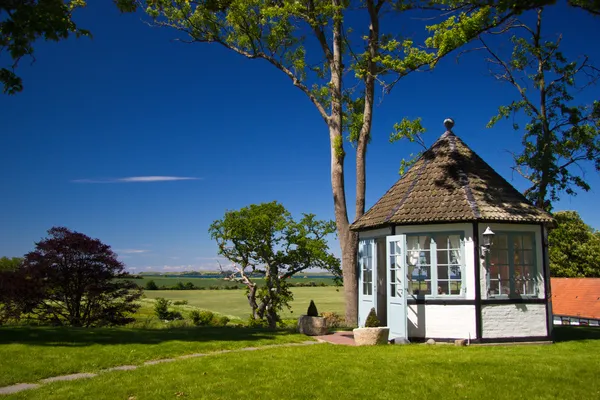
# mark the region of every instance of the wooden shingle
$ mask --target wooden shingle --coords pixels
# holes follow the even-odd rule
[[[425,152],[406,174],[399,179],[375,205],[350,226],[352,230],[372,229],[389,225],[395,225],[460,221],[496,221],[536,223],[552,223],[553,219],[548,213],[532,205],[526,198],[495,171],[451,131],[447,131]]]

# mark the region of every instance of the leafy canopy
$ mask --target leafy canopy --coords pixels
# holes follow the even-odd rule
[[[327,236],[335,232],[335,222],[317,220],[313,214],[303,214],[299,221],[295,221],[284,206],[275,201],[250,206],[234,211],[228,211],[222,219],[214,221],[208,230],[212,238],[218,243],[219,253],[233,263],[234,271],[229,278],[245,284],[248,289],[247,295],[254,319],[266,320],[272,328],[279,321],[278,312],[289,305],[292,295],[288,288],[287,279],[300,272],[310,268],[316,268],[329,271],[336,275],[340,275],[340,261],[329,251]],[[258,288],[253,279],[257,275],[265,276],[265,287]]]
[[[53,227],[48,232],[48,237],[37,243],[34,251],[26,254],[22,265],[18,271],[23,283],[35,289],[28,299],[34,301],[34,305],[28,311],[40,321],[61,325],[84,326],[118,325],[132,322],[131,314],[139,308],[137,301],[141,296],[141,291],[135,283],[125,279],[129,274],[125,272],[123,264],[117,260],[116,255],[108,246],[97,239],[93,239],[81,233],[75,232],[63,227]]]
[[[556,228],[550,231],[549,236],[549,252],[551,276],[558,277],[600,277],[600,233],[584,223],[584,222],[576,211],[562,211],[554,213],[554,217],[557,224]]]

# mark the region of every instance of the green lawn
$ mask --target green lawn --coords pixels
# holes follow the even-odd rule
[[[189,305],[209,310],[235,318],[246,320],[250,314],[250,309],[244,290],[229,290],[207,291],[198,290],[188,291],[180,291],[166,290],[164,291],[145,291],[146,296],[151,299],[159,297],[163,297],[174,301],[179,300],[187,300]],[[292,308],[291,312],[286,309],[281,314],[283,319],[294,318],[305,313],[311,299],[314,300],[319,312],[328,311],[334,311],[343,315],[344,311],[344,306],[343,289],[335,287],[303,287],[291,289],[294,295],[294,300],[291,304]]]
[[[104,328],[89,329],[77,328],[25,327],[0,327],[0,387],[15,383],[34,382],[43,378],[79,372],[92,372],[109,367],[128,364],[139,364],[148,360],[164,358],[187,354],[280,343],[307,341],[306,336],[279,331],[273,332],[241,328],[195,328],[159,329]]]
[[[479,347],[432,346],[422,345],[365,347],[360,348],[322,344],[303,347],[277,348],[248,352],[231,353],[144,367],[135,371],[106,373],[89,380],[55,383],[6,397],[8,399],[74,399],[166,399],[170,398],[209,399],[346,399],[354,398],[387,399],[600,399],[600,340],[585,340],[546,345]]]

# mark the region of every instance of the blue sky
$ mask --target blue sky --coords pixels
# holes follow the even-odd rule
[[[211,222],[221,217],[226,210],[277,199],[295,215],[309,211],[324,219],[334,218],[329,175],[329,141],[326,127],[314,107],[284,76],[265,62],[248,60],[214,45],[174,43],[172,31],[151,28],[142,23],[139,15],[120,15],[110,2],[96,2],[78,14],[79,25],[91,30],[95,37],[36,45],[36,62],[22,61],[19,72],[24,79],[25,91],[15,96],[0,96],[2,165],[0,177],[3,190],[0,199],[0,256],[20,256],[29,251],[51,226],[65,226],[97,238],[112,246],[131,270],[171,271],[217,267],[216,246],[206,232]],[[515,98],[514,90],[491,79],[479,55],[468,55],[457,64],[453,56],[444,60],[434,72],[410,75],[376,106],[372,140],[367,159],[367,206],[371,206],[398,178],[399,161],[418,149],[404,143],[388,144],[391,126],[404,117],[422,117],[428,132],[425,139],[429,145],[444,131],[442,122],[447,116],[456,119],[455,133],[520,190],[528,186],[511,172],[510,151],[518,151],[520,138],[507,121],[487,130],[485,125],[498,106]],[[600,48],[585,45],[600,36],[598,20],[562,6],[548,10],[548,33],[563,32],[563,46],[567,54],[587,54],[600,65]],[[588,167],[587,176],[593,191],[559,201],[554,209],[575,209],[592,226],[600,229],[600,218],[595,211],[600,183],[597,173]],[[354,151],[347,145],[347,186],[351,219],[354,214]],[[598,97],[597,86],[581,95],[587,101]],[[333,252],[339,254],[338,242],[332,241]],[[153,177],[187,178],[174,180]]]

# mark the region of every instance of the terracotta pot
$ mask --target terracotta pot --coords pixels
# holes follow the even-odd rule
[[[298,331],[303,334],[311,336],[317,336],[326,335],[328,332],[325,318],[321,317],[316,317],[304,315],[301,315],[298,320]]]
[[[353,330],[355,343],[360,346],[366,345],[388,344],[389,328],[387,327],[366,327],[364,328],[357,328]]]

